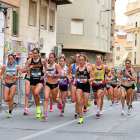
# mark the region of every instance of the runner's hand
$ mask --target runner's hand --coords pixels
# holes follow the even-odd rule
[[[19,79],[19,76],[16,76],[15,79]]]
[[[30,68],[30,70],[34,67],[31,65]]]
[[[52,74],[48,74],[47,77],[52,77]]]
[[[46,71],[44,70],[42,70],[42,71],[44,75]]]
[[[40,78],[41,82],[44,78],[44,76],[43,76]]]
[[[3,85],[6,85],[4,79],[2,82]]]
[[[75,81],[71,84],[75,85]]]

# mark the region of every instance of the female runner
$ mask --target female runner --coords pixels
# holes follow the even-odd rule
[[[47,66],[46,72],[45,74],[45,78],[47,75],[47,79],[45,88],[44,93],[45,97],[44,104],[44,114],[42,114],[41,118],[43,119],[47,119],[47,115],[48,101],[49,96],[50,98],[50,93],[52,92],[53,103],[54,102],[58,103],[58,106],[60,110],[64,107],[63,106],[61,102],[57,97],[58,92],[59,88],[57,78],[60,77],[61,77],[61,71],[59,65],[55,63],[55,61],[56,57],[54,53],[50,53],[49,56],[49,62],[50,62]]]
[[[82,107],[84,102],[84,107],[85,109],[88,105],[88,102],[90,94],[90,86],[89,82],[93,81],[94,79],[94,75],[90,66],[88,66],[85,64],[86,60],[86,56],[84,55],[80,55],[79,59],[80,65],[76,68],[75,75],[74,83],[73,83],[74,85],[77,80],[77,87],[76,94],[78,101],[78,109],[80,118],[78,122],[76,123],[79,124],[83,123],[82,112]]]
[[[107,73],[111,71],[110,70],[107,66],[102,64],[103,58],[103,56],[99,54],[97,55],[96,56],[96,64],[95,64],[90,67],[92,67],[95,78],[95,79],[92,84],[92,86],[95,97],[97,96],[97,112],[96,116],[99,117],[100,117],[100,113],[101,99],[101,95],[104,90],[105,84],[105,78],[104,74],[105,76],[105,70]],[[108,77],[107,76],[106,80],[110,79]]]
[[[68,78],[70,81],[69,75],[67,73],[66,59],[63,57],[61,57],[60,60],[60,67],[62,75],[61,77],[58,77],[58,81],[59,87],[61,93],[61,97],[63,106],[60,116],[64,116],[64,114],[65,116],[64,111],[66,100],[66,98],[68,94]]]
[[[21,68],[13,62],[15,61],[14,56],[15,55],[10,54],[8,57],[8,62],[9,62],[8,64],[3,66],[0,76],[1,79],[4,86],[3,97],[3,98],[5,102],[9,101],[9,111],[8,118],[11,118],[12,117],[12,113],[11,115],[13,107],[14,102],[13,104],[13,98],[15,94],[17,86],[17,84],[16,80],[20,78],[23,78],[22,71],[21,73]],[[2,76],[5,71],[5,82],[2,77]],[[17,71],[20,75],[21,76],[17,76]]]
[[[25,101],[25,109],[23,114],[26,115],[30,114],[29,113],[28,108],[29,97],[30,91],[30,67],[28,67],[28,69],[23,68],[22,73],[27,73],[25,77],[26,81],[25,82],[25,94],[26,92]],[[28,59],[33,58],[33,53],[31,50],[28,54]],[[26,60],[26,62],[25,65],[27,62]]]
[[[76,84],[73,84],[75,76],[75,70],[77,66],[78,68],[79,64],[79,58],[80,54],[78,52],[75,56],[75,58],[72,57],[72,55],[68,61],[68,67],[69,65],[68,74],[69,76],[72,71],[71,87],[71,101],[73,104],[76,100],[75,111],[75,119],[78,119],[78,107],[76,95],[76,90],[77,82],[74,83]]]
[[[29,66],[30,68],[29,67],[30,73],[30,83],[32,92],[34,97],[35,103],[37,107],[37,113],[36,118],[40,118],[41,113],[40,104],[40,96],[39,94],[41,90],[42,89],[44,84],[44,79],[43,68],[43,66],[45,70],[47,66],[47,65],[46,61],[43,59],[39,57],[39,53],[40,53],[38,48],[34,48],[33,51],[33,58],[29,59],[28,60],[26,64],[24,69],[28,69]]]

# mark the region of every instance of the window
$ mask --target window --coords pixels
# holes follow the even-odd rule
[[[138,27],[138,22],[135,22],[135,27]]]
[[[55,22],[55,11],[50,9],[49,16],[49,30],[52,32],[54,32]]]
[[[127,33],[127,41],[132,41],[133,35],[132,33]]]
[[[110,41],[110,50],[112,50],[112,41]]]
[[[29,9],[29,25],[32,26],[36,26],[36,13],[37,9],[36,11],[37,3],[35,2],[30,0]]]
[[[71,34],[76,34],[83,35],[83,32],[84,20],[80,19],[72,19],[71,22]]]
[[[47,28],[46,24],[47,26],[47,7],[43,6],[41,6],[41,28],[46,29]]]
[[[98,38],[99,30],[99,24],[97,22],[96,27],[96,35]]]
[[[136,64],[136,62],[137,52],[135,52],[134,64]]]
[[[137,34],[135,34],[135,46],[137,46]]]
[[[117,47],[116,50],[119,51],[120,51],[120,47]]]
[[[104,25],[102,25],[102,38],[104,38]]]
[[[106,40],[108,40],[108,28],[106,28]]]
[[[120,56],[116,56],[116,60],[120,61],[118,60],[120,60]]]
[[[18,13],[15,8],[15,10],[14,10],[13,8],[13,29],[12,34],[14,35],[18,35]]]
[[[113,20],[113,12],[111,12],[111,20]]]

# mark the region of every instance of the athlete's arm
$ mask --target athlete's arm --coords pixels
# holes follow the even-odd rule
[[[87,80],[90,82],[92,81],[95,80],[95,77],[92,69],[89,65],[88,67],[88,70],[91,76],[90,79]]]
[[[106,72],[109,73],[110,71],[110,69],[105,65],[104,65]]]
[[[3,67],[3,65],[0,65],[0,69],[4,68]]]
[[[20,76],[16,76],[19,78],[23,78],[22,72],[20,67],[18,66],[20,65],[16,65],[17,71],[19,72]]]
[[[69,75],[70,74],[72,70],[73,64],[71,64],[68,69],[67,74]]]
[[[5,71],[7,66],[5,64],[2,68],[0,75],[0,79],[2,80],[3,85],[5,85],[5,81],[3,80],[3,76],[2,76]]]
[[[77,80],[77,67],[75,70],[75,76],[73,84],[75,84],[75,83]]]
[[[47,65],[46,61],[44,59],[40,59],[42,60],[42,65],[43,63],[44,69],[42,69],[46,71]]]
[[[135,80],[135,77],[134,72],[135,71],[131,70],[132,77],[128,72],[127,70],[126,73],[131,79],[132,80],[136,81]]]
[[[60,67],[57,63],[55,66],[55,67],[58,73],[59,74],[54,74],[54,77],[61,77],[62,75]]]
[[[24,73],[28,72],[28,71],[32,69],[30,68],[28,68],[31,63],[31,59],[28,59],[25,64],[25,66],[22,71]]]
[[[135,84],[137,84],[137,75],[135,75]]]

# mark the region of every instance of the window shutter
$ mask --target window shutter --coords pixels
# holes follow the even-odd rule
[[[13,32],[14,36],[16,33],[15,29],[16,27],[16,23],[15,25],[16,19],[16,14],[14,10],[13,13]]]
[[[19,34],[18,33],[18,14],[19,13],[15,12],[15,35]]]

